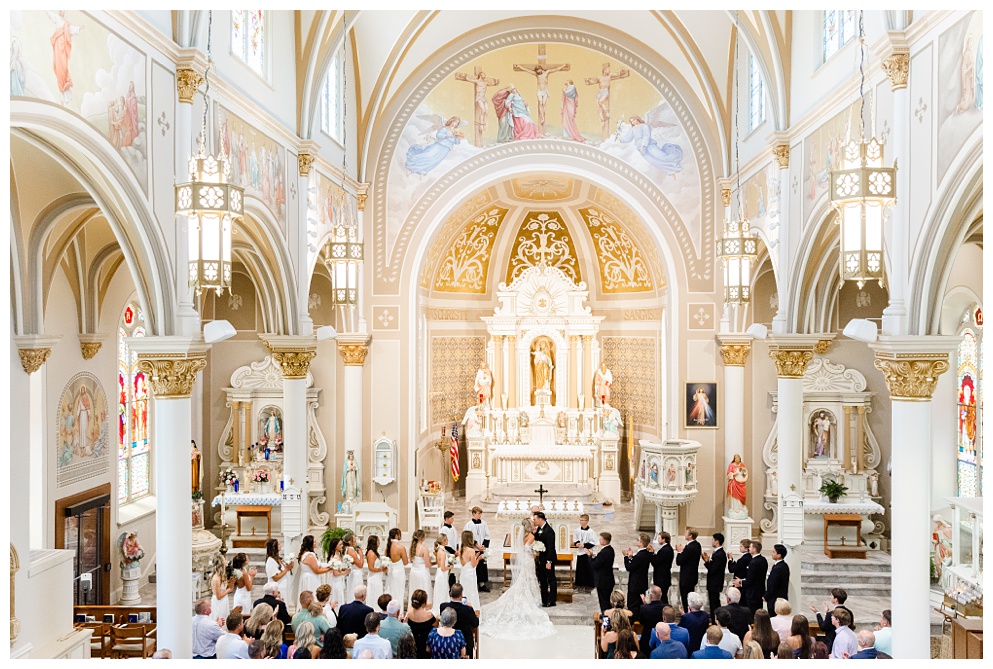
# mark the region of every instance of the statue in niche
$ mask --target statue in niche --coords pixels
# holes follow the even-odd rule
[[[350,450],[346,452],[346,460],[343,466],[341,478],[341,494],[344,501],[344,508],[350,511],[355,502],[359,501],[361,497],[361,477],[359,468],[355,458],[354,451]]]
[[[727,469],[727,482],[728,514],[729,518],[742,519],[749,517],[746,506],[746,483],[748,479],[748,472],[741,459],[740,455],[735,454]]]
[[[675,487],[676,483],[676,476],[677,472],[675,464],[676,463],[670,462],[668,466],[667,473],[667,485],[670,487]]]
[[[259,415],[260,425],[260,430],[258,442],[261,451],[267,447],[274,452],[282,452],[283,434],[282,430],[283,424],[281,413],[278,407],[272,406],[268,406],[263,408]]]
[[[694,485],[695,477],[695,463],[691,461],[686,464],[685,471],[685,483],[687,487],[691,487]]]
[[[492,375],[487,363],[483,361],[475,376],[474,389],[480,404],[484,404],[488,405],[490,401],[492,389]]]
[[[829,455],[831,422],[827,416],[825,411],[820,411],[812,422],[813,452],[813,457],[825,457]]]
[[[550,343],[547,337],[538,337],[532,345],[532,355],[533,359],[532,372],[532,391],[541,390],[551,390],[554,366],[552,358],[552,352]]]
[[[870,496],[877,497],[879,493],[878,487],[879,479],[879,474],[875,471],[873,471],[868,474],[867,480],[869,491]]]
[[[201,469],[202,458],[200,450],[195,441],[191,439],[191,491],[194,493],[202,491],[202,467]]]
[[[529,428],[529,416],[526,412],[522,410],[519,415],[519,426],[522,428]]]
[[[599,368],[594,372],[594,382],[595,396],[602,405],[610,403],[610,395],[613,378],[611,370],[608,367],[606,361],[602,361]]]

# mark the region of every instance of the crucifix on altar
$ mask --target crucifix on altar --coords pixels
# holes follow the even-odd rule
[[[533,64],[513,64],[513,70],[531,74],[536,77],[538,108],[538,125],[540,134],[544,135],[546,116],[546,105],[549,97],[548,78],[550,74],[560,71],[570,71],[571,64],[547,64],[546,46],[540,43],[537,47],[537,62]]]
[[[497,86],[500,80],[487,78],[481,67],[476,66],[472,77],[464,73],[458,72],[454,75],[456,80],[468,82],[474,84],[474,126],[475,130],[474,145],[481,148],[487,122],[487,116],[486,91],[488,87]]]
[[[551,491],[544,489],[543,484],[540,484],[538,489],[534,490],[535,493],[539,495],[539,506],[542,510],[544,507],[543,502],[543,498],[544,494],[547,494]]]

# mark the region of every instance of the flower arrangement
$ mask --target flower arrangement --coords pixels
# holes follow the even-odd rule
[[[118,546],[122,556],[122,566],[127,567],[134,563],[138,563],[145,556],[144,552],[137,539],[137,535],[133,532],[129,533],[125,532],[120,535],[118,542]]]
[[[234,471],[230,468],[226,468],[219,473],[219,478],[221,483],[227,486],[233,486],[236,481],[238,481],[238,478]]]
[[[490,559],[491,555],[491,550],[488,548],[484,548],[484,549],[481,554],[481,560],[486,561]]]
[[[243,575],[243,571],[240,569],[235,569],[229,564],[226,569],[226,575],[229,580],[232,579],[236,580],[241,579]]]
[[[355,559],[350,555],[346,553],[344,556],[344,562],[345,566],[349,568],[355,563]]]
[[[270,480],[270,475],[268,471],[263,469],[259,469],[252,473],[252,481],[258,483],[268,483]]]
[[[531,545],[531,549],[533,553],[537,554],[545,552],[545,546],[543,542],[539,541],[534,541]]]

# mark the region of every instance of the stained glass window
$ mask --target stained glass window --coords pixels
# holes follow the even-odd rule
[[[765,91],[764,80],[758,66],[755,58],[750,53],[749,58],[749,130],[753,130],[765,121]]]
[[[966,327],[960,332],[962,340],[958,347],[957,364],[957,402],[958,462],[957,466],[958,492],[960,496],[974,497],[981,494],[980,460],[977,446],[978,442],[977,397],[980,391],[979,384],[979,347],[976,335],[971,327]]]
[[[149,399],[146,374],[137,368],[137,354],[129,349],[125,338],[145,336],[144,321],[142,311],[134,305],[128,305],[123,312],[118,333],[118,409],[119,423],[118,504],[126,504],[150,493]]]
[[[825,62],[838,51],[855,35],[857,26],[857,18],[855,10],[824,10],[822,46],[823,60]]]
[[[232,10],[231,52],[260,76],[266,79],[265,46],[266,48],[265,15],[264,10]]]
[[[331,137],[340,140],[341,121],[340,106],[341,99],[339,69],[341,64],[336,54],[329,67],[323,85],[321,99],[322,130]]]

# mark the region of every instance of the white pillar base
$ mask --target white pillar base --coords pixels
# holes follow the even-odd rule
[[[734,547],[740,545],[742,539],[749,539],[753,538],[753,533],[754,520],[749,517],[742,519],[734,519],[723,515],[725,541],[724,546]]]

